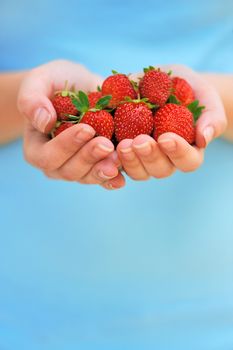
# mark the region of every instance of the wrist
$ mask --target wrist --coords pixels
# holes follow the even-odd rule
[[[19,113],[17,109],[17,98],[20,85],[26,73],[27,72],[13,72],[9,73],[4,73],[0,74],[0,101],[1,113],[0,118],[1,122],[0,135],[0,144],[6,143],[11,141],[21,136],[23,128],[23,118]]]

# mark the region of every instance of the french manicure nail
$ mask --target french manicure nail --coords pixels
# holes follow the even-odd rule
[[[162,146],[166,151],[171,152],[176,150],[176,142],[172,139],[161,139],[163,140],[159,140],[159,144],[162,145]]]
[[[214,136],[214,128],[212,126],[208,126],[204,129],[203,134],[204,137],[206,142],[206,146],[208,145],[213,138]]]
[[[48,110],[42,107],[43,108],[38,108],[35,112],[34,117],[32,121],[32,123],[34,127],[42,132],[44,132],[47,126],[51,120],[52,118],[51,114],[48,111]]]

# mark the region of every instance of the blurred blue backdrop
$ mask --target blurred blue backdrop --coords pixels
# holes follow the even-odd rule
[[[125,189],[115,192],[109,192],[97,187],[48,180],[37,170],[26,164],[23,158],[21,140],[0,148],[0,349],[101,350],[146,350],[233,349],[233,180],[233,148],[231,144],[218,140],[211,144],[206,153],[206,161],[199,171],[189,174],[177,173],[169,179],[135,182],[128,180]],[[184,63],[198,70],[229,72],[233,70],[233,4],[231,0],[183,1],[92,1],[88,3],[84,0],[64,2],[46,1],[34,2],[23,0],[19,2],[2,0],[0,7],[0,70],[27,69],[52,59],[65,58],[81,62],[100,74],[108,75],[112,68],[125,72],[137,71],[150,64],[169,63]]]

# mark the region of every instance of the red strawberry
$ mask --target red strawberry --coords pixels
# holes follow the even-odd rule
[[[159,70],[158,68],[157,70],[153,67],[149,67],[148,69],[144,69],[145,74],[144,75],[140,81],[139,86],[140,96],[143,98],[148,98],[149,102],[150,102],[157,105],[161,107],[165,104],[168,99],[170,94],[171,94],[171,90],[172,84],[170,76],[166,73]]]
[[[90,106],[90,108],[94,108],[97,102],[102,96],[102,92],[100,91],[95,91],[93,92],[89,92],[88,97],[89,102]]]
[[[64,90],[56,92],[52,102],[57,114],[57,118],[60,120],[66,120],[69,118],[64,114],[68,114],[76,116],[78,112],[77,108],[74,106],[73,102],[73,98],[76,97],[75,93],[72,91],[67,89],[68,82],[66,80]]]
[[[114,118],[115,128],[115,135],[118,142],[124,139],[128,138],[132,139],[141,134],[146,134],[151,135],[153,128],[153,115],[151,111],[147,105],[143,102],[136,102],[130,101],[132,102],[126,102],[118,106],[115,112]]]
[[[172,132],[177,134],[184,138],[188,142],[193,145],[195,138],[195,128],[193,114],[189,109],[184,106],[171,103],[168,103],[157,111],[154,118],[154,127],[155,127],[153,136],[156,141],[159,136],[163,134],[163,133]]]
[[[66,122],[62,123],[57,127],[53,133],[54,138],[55,137],[68,128],[73,126],[74,124],[69,122]]]
[[[102,86],[102,95],[109,95],[113,96],[108,105],[110,108],[114,108],[127,97],[132,98],[130,99],[135,99],[137,98],[137,94],[132,84],[127,76],[123,74],[115,74],[105,79]]]
[[[172,94],[181,102],[181,104],[186,106],[192,102],[193,102],[195,98],[194,93],[191,86],[190,85],[186,80],[179,77],[176,77],[172,78],[172,84],[173,90]]]
[[[78,118],[78,122],[88,124],[94,128],[96,132],[96,136],[103,136],[107,138],[111,139],[114,132],[114,123],[112,115],[104,109],[108,104],[112,96],[104,96],[99,99],[96,103],[94,108],[90,109],[88,97],[83,91],[79,91],[75,98],[73,102],[81,114]]]
[[[113,135],[114,129],[114,123],[112,115],[108,112],[104,110],[97,110],[95,111],[89,111],[84,114],[80,122],[80,123],[84,123],[88,124],[94,128],[96,132],[97,136],[103,136],[109,139],[111,139]]]

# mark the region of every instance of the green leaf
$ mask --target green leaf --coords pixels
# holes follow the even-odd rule
[[[114,75],[119,74],[116,70],[112,70],[112,74]]]
[[[181,104],[179,100],[177,99],[175,95],[170,95],[167,102],[170,103],[176,104],[179,105]]]
[[[197,100],[195,100],[192,102],[187,106],[188,108],[191,112],[194,111],[195,111],[195,110],[198,106],[199,105],[199,101]]]
[[[72,98],[72,102],[75,107],[76,107],[78,111],[82,113],[87,111],[88,109],[89,108],[85,106],[76,98]]]
[[[148,67],[147,67],[143,69],[144,73],[146,73],[152,70],[155,70],[155,67],[154,66],[150,66]]]
[[[194,101],[187,106],[187,107],[193,115],[194,120],[195,124],[201,115],[202,113],[202,112],[205,108],[205,106],[201,106],[200,107],[199,102],[200,101],[196,100]]]
[[[78,93],[78,96],[79,100],[83,106],[87,108],[88,110],[89,106],[89,102],[88,97],[84,92],[80,90]]]
[[[80,116],[76,116],[69,114],[65,114],[63,115],[67,116],[69,121],[78,121],[80,118]]]
[[[131,83],[135,91],[138,92],[139,88],[138,83],[132,80],[130,80]]]
[[[132,102],[133,101],[131,97],[127,96],[125,96],[124,99],[125,100],[121,102],[126,102],[124,101],[128,102]]]
[[[112,95],[108,95],[101,97],[97,102],[95,106],[96,109],[103,109],[108,106],[109,103],[112,97]]]
[[[98,84],[97,89],[97,91],[101,92],[101,88]]]
[[[172,70],[169,70],[167,74],[170,76],[172,75]]]

